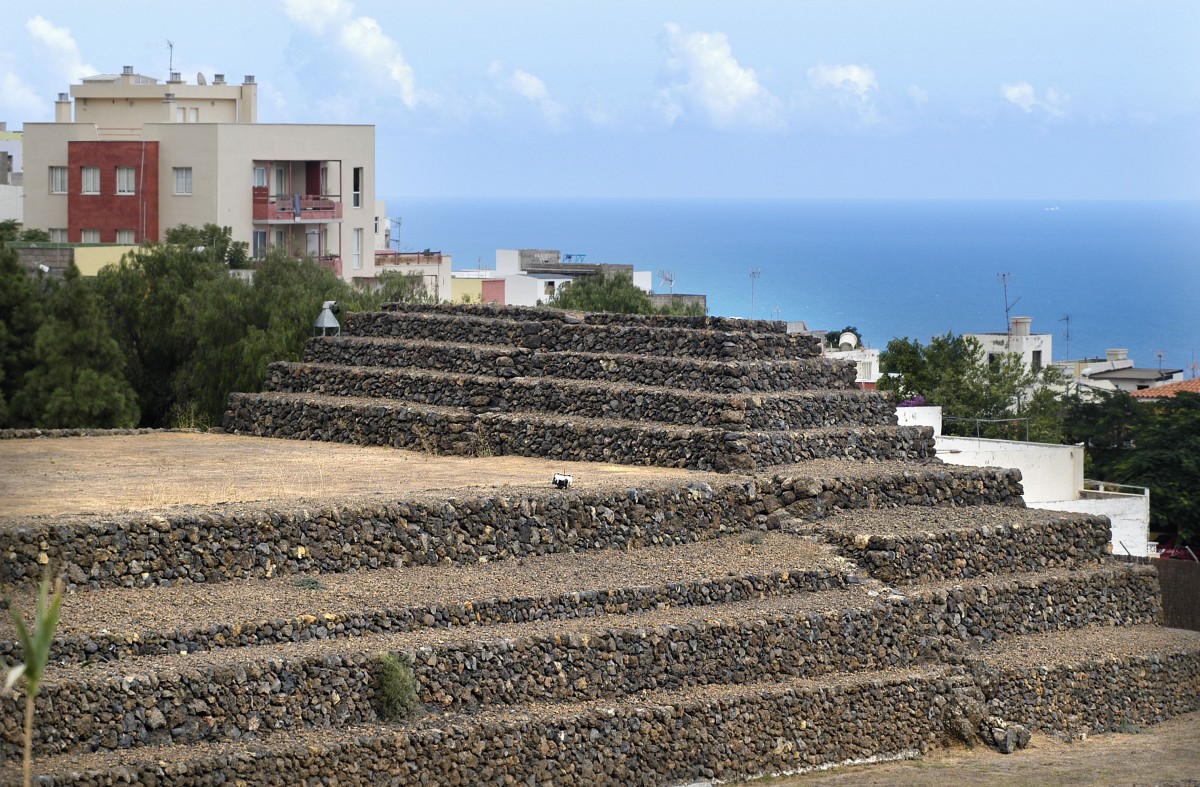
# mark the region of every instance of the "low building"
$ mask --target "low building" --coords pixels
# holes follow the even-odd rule
[[[387,272],[420,276],[424,282],[426,291],[430,297],[439,302],[453,299],[451,280],[452,257],[440,252],[427,250],[420,252],[400,252],[388,249],[375,250],[375,267],[377,275]]]
[[[1131,392],[1148,389],[1161,384],[1183,379],[1183,369],[1171,369],[1136,367],[1126,348],[1109,348],[1104,359],[1098,358],[1056,362],[1055,366],[1063,373],[1065,385],[1085,396],[1095,391],[1120,391]]]
[[[1188,380],[1182,380],[1160,384],[1152,387],[1131,392],[1131,396],[1139,401],[1150,402],[1173,398],[1180,393],[1191,393],[1200,394],[1200,377]]]
[[[582,255],[564,255],[558,250],[534,249],[501,249],[496,251],[496,267],[491,269],[471,269],[453,272],[455,283],[451,285],[452,300],[461,303],[464,297],[474,301],[507,305],[534,306],[547,303],[561,288],[578,279],[598,275],[628,274],[635,285],[647,293],[651,293],[652,277],[650,271],[637,271],[629,264],[591,263],[582,261]],[[704,296],[685,296],[691,298]]]
[[[8,131],[6,122],[0,122],[0,221],[13,220],[24,223],[23,199],[24,195],[22,160],[22,133]]]
[[[995,363],[1002,355],[1015,355],[1020,358],[1024,367],[1028,370],[1036,372],[1052,362],[1052,334],[1035,334],[1031,332],[1032,318],[1026,316],[1010,317],[1008,333],[974,333],[965,335],[975,339],[981,344],[985,360],[989,363]]]

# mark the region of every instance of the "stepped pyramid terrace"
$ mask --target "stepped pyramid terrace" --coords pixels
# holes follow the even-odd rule
[[[311,339],[302,362],[272,364],[264,392],[232,395],[222,434],[162,433],[0,441],[0,493],[8,500],[0,526],[0,584],[27,610],[47,565],[71,586],[36,711],[35,770],[47,785],[394,784],[682,785],[913,756],[960,743],[1017,749],[1035,732],[1073,737],[1156,722],[1200,709],[1200,633],[1163,627],[1157,570],[1111,558],[1107,519],[1024,507],[1019,472],[941,464],[929,428],[897,426],[888,394],[854,388],[854,365],[823,359],[813,338],[788,335],[780,322],[571,313],[542,308],[392,305],[380,312],[345,315],[343,335]],[[0,785],[20,783],[23,695],[0,696]],[[11,624],[0,621],[0,659],[21,658]],[[393,713],[409,676],[413,712]]]

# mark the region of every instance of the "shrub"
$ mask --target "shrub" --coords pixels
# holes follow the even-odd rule
[[[397,721],[410,718],[415,715],[418,705],[416,680],[411,663],[407,657],[383,651],[375,657],[374,664],[375,691],[374,696],[374,705],[377,715],[382,719],[389,721]]]

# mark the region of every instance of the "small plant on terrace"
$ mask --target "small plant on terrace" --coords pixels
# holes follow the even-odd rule
[[[16,627],[24,661],[9,668],[5,680],[5,691],[9,691],[17,684],[23,681],[25,692],[23,780],[25,787],[32,786],[32,727],[35,702],[49,657],[51,646],[58,626],[63,592],[62,578],[55,580],[53,595],[50,591],[50,578],[48,572],[40,583],[35,615],[31,630],[27,627],[23,617],[8,598],[4,599]]]
[[[374,659],[374,673],[375,683],[374,706],[379,717],[387,721],[398,721],[410,718],[415,715],[418,706],[417,685],[412,666],[407,657],[388,652],[380,652]]]

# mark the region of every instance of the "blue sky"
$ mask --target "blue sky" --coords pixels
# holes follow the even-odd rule
[[[538,0],[411,2],[330,0],[18,3],[0,0],[9,35],[0,56],[0,118],[10,125],[51,119],[53,97],[82,76],[132,65],[139,73],[166,78],[169,40],[174,41],[174,65],[191,82],[196,73],[257,76],[262,121],[375,123],[380,195],[392,197],[629,197],[1199,199],[1200,180],[1200,2],[1074,0],[1027,2],[796,1]]]

